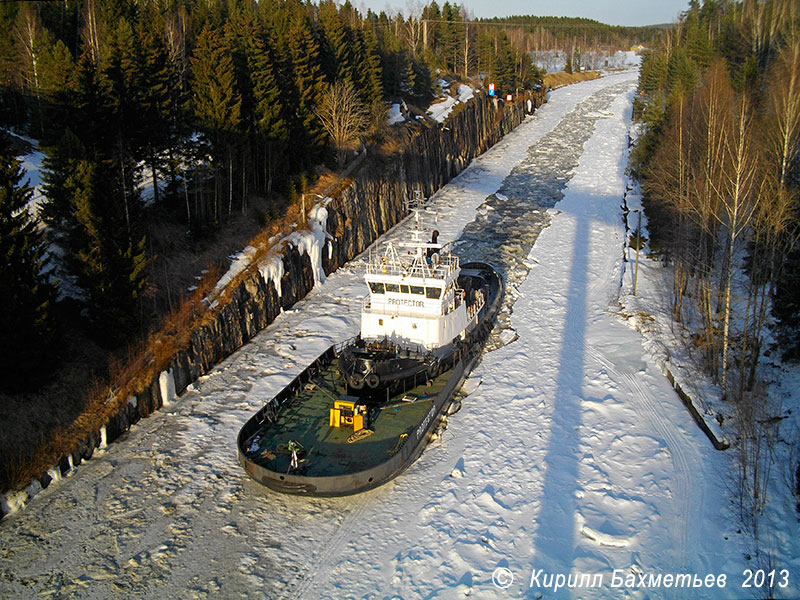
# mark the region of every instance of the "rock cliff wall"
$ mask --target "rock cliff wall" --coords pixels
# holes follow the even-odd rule
[[[403,201],[416,190],[429,197],[464,169],[470,161],[499,141],[545,101],[544,92],[535,92],[514,103],[507,103],[479,95],[448,119],[444,125],[418,122],[410,125],[412,136],[404,150],[390,158],[368,156],[352,177],[352,182],[327,204],[325,247],[320,254],[321,266],[326,276],[363,251],[403,217]],[[0,497],[0,517],[21,508],[31,497],[91,456],[95,449],[115,440],[140,419],[148,416],[186,390],[187,386],[246,343],[259,331],[271,323],[281,310],[289,308],[313,288],[315,281],[312,257],[289,237],[279,260],[282,264],[273,269],[252,269],[230,295],[230,301],[219,309],[214,320],[192,334],[188,344],[174,356],[168,368],[124,404],[100,431],[91,435],[75,450],[25,488]]]

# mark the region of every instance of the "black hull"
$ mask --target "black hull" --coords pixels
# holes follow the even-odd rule
[[[237,443],[239,461],[250,477],[259,483],[273,490],[284,493],[313,496],[343,496],[367,491],[385,483],[399,474],[418,458],[438,426],[444,413],[466,377],[478,362],[499,310],[504,290],[503,282],[494,269],[482,263],[469,263],[461,267],[465,270],[479,271],[487,278],[490,292],[477,324],[469,333],[451,368],[440,376],[447,381],[432,399],[430,407],[396,452],[386,460],[370,468],[350,473],[320,476],[282,472],[270,469],[251,457],[246,448],[249,442],[266,423],[277,418],[283,405],[308,383],[320,369],[331,364],[337,357],[335,347],[330,348],[308,367],[271,401],[249,419],[239,433]]]

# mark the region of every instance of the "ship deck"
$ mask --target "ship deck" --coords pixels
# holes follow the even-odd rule
[[[432,400],[446,385],[447,373],[442,374],[428,385],[424,383],[408,390],[371,409],[371,421],[368,426],[372,434],[349,444],[347,440],[353,433],[352,427],[330,427],[329,412],[336,400],[342,399],[347,390],[334,361],[321,369],[305,388],[286,401],[275,422],[260,428],[246,443],[248,458],[272,472],[314,476],[333,476],[358,472],[374,467],[386,461],[402,447],[405,435],[409,436],[424,419],[432,404]],[[290,466],[291,456],[287,448],[290,441],[300,444],[305,451],[299,454],[301,459],[298,469],[292,470]],[[255,438],[259,449],[249,451]],[[403,397],[416,399],[404,402]]]

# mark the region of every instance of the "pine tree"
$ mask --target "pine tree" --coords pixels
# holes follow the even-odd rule
[[[235,86],[241,98],[240,119],[240,126],[244,132],[251,130],[254,118],[253,78],[256,74],[252,71],[253,57],[256,51],[258,33],[254,16],[248,10],[240,9],[233,14],[225,27],[224,38],[224,43],[231,57],[235,75]]]
[[[367,24],[359,33],[359,37],[362,39],[363,55],[360,62],[361,66],[360,70],[361,76],[360,82],[361,88],[361,95],[368,104],[374,104],[381,101],[383,96],[382,73],[378,39],[373,28]]]
[[[75,75],[75,91],[72,102],[73,119],[71,124],[73,132],[77,135],[88,152],[99,155],[106,155],[110,154],[114,140],[113,132],[107,125],[111,118],[110,102],[101,83],[101,76],[93,59],[91,48],[85,46],[77,65]]]
[[[108,38],[101,75],[113,121],[116,145],[123,142],[128,146],[132,137],[140,131],[141,121],[136,99],[141,85],[136,68],[140,62],[132,28],[126,20],[122,19],[114,27]]]
[[[48,227],[50,232],[56,241],[69,238],[72,233],[74,224],[72,218],[73,211],[69,178],[76,162],[85,158],[87,152],[80,140],[68,127],[58,142],[52,146],[44,149],[45,157],[43,163],[43,191],[44,199],[39,208],[39,216]]]
[[[308,160],[318,154],[325,141],[325,131],[314,113],[314,109],[320,101],[325,89],[325,81],[319,61],[319,45],[307,16],[301,15],[292,24],[289,42],[294,80],[297,92],[297,101],[296,112],[298,121],[296,125],[296,139],[304,141],[306,151],[297,154],[303,163],[308,164]]]
[[[232,201],[232,159],[233,147],[240,122],[242,99],[235,85],[235,74],[233,62],[230,55],[225,49],[217,33],[206,27],[200,35],[191,61],[194,80],[194,111],[200,125],[213,143],[218,176],[219,172],[218,164],[227,158],[228,170],[228,212],[230,212]],[[215,202],[215,217],[218,217],[218,203]]]
[[[61,134],[65,123],[70,121],[70,108],[75,90],[75,72],[76,68],[73,57],[66,45],[60,39],[42,54],[40,74],[42,90],[46,98],[44,109],[44,132],[40,142],[49,142],[58,138]]]
[[[496,86],[504,95],[510,93],[515,93],[517,85],[514,53],[509,40],[505,33],[501,32],[498,36],[494,73]]]
[[[24,173],[19,163],[0,147],[0,279],[2,286],[0,293],[0,347],[5,348],[4,358],[0,363],[0,385],[7,389],[27,388],[41,381],[51,365],[56,329],[53,311],[56,292],[45,274],[45,245],[36,221],[29,213],[27,206],[32,194],[30,186],[23,182]]]
[[[439,43],[439,38],[438,27],[436,27],[435,22],[441,20],[442,14],[437,2],[433,0],[430,4],[424,7],[422,13],[422,20],[431,22],[424,23],[423,40],[423,51],[431,50],[435,52]]]
[[[360,63],[355,40],[352,32],[340,16],[336,4],[331,0],[324,0],[319,7],[320,20],[324,34],[321,55],[320,59],[329,80],[338,80],[347,81],[353,84],[358,83],[360,78],[357,73],[357,67]]]
[[[416,75],[414,61],[409,59],[405,61],[406,66],[404,76],[400,89],[405,94],[413,96],[416,85],[417,73]]]
[[[284,114],[284,107],[282,103],[282,91],[278,83],[276,64],[267,31],[264,38],[257,37],[255,41],[256,46],[252,57],[253,91],[255,106],[256,129],[265,146],[266,154],[264,163],[266,187],[267,194],[272,192],[273,180],[280,160],[284,160],[285,150],[289,135],[289,126]]]
[[[71,235],[68,241],[68,264],[78,284],[88,295],[87,306],[90,323],[95,334],[104,343],[113,346],[123,343],[138,327],[138,299],[145,287],[144,270],[146,263],[143,237],[133,243],[128,242],[120,214],[107,199],[119,195],[114,189],[119,185],[114,175],[115,168],[109,163],[99,163],[88,160],[73,161],[72,173],[66,179],[73,209]]]
[[[131,241],[132,214],[138,212],[136,188],[136,171],[142,155],[135,152],[148,144],[147,135],[148,131],[140,102],[140,91],[144,85],[139,67],[142,62],[141,54],[131,26],[125,18],[119,18],[108,37],[104,51],[106,56],[101,81],[107,100],[108,114],[106,126],[111,132],[110,146],[102,149],[94,157],[97,161],[111,156],[118,171],[119,199],[124,210],[127,239]]]
[[[176,134],[177,121],[175,111],[182,103],[180,84],[174,75],[168,52],[163,40],[149,29],[140,29],[138,34],[141,51],[135,74],[137,82],[136,103],[140,116],[140,129],[137,136],[137,153],[145,159],[150,166],[154,202],[158,203],[160,199],[158,180],[158,174],[163,162],[160,157],[164,150],[171,148]],[[179,95],[177,104],[174,99],[175,94]],[[173,89],[173,83],[178,85],[177,91]]]
[[[47,150],[44,192],[46,199],[41,208],[41,215],[55,241],[63,251],[66,276],[86,293],[85,303],[90,323],[99,340],[112,346],[123,342],[138,326],[138,299],[145,286],[144,273],[145,261],[144,238],[135,235],[135,228],[120,202],[121,194],[120,170],[112,160],[99,161],[88,157],[87,149],[68,130],[61,142],[55,147]],[[138,199],[134,194],[131,201],[138,205]]]
[[[458,58],[460,54],[462,38],[461,33],[462,28],[460,22],[462,18],[459,8],[457,6],[446,1],[442,8],[442,16],[443,22],[439,24],[439,37],[441,44],[441,55],[446,68],[450,71],[454,72],[458,71]]]
[[[432,76],[431,72],[427,66],[423,61],[412,60],[412,67],[414,71],[414,78],[413,97],[419,102],[428,102],[433,96]]]
[[[15,81],[21,69],[20,56],[15,50],[15,41],[12,35],[1,35],[0,40],[0,126],[23,124],[25,117],[21,91]],[[12,3],[0,2],[0,31],[12,31],[19,6],[18,2]]]

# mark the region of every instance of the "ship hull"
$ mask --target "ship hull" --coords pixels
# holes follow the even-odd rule
[[[504,289],[502,280],[494,269],[482,263],[467,263],[463,268],[486,278],[487,300],[476,324],[467,333],[450,368],[410,391],[419,398],[415,403],[405,403],[407,395],[401,393],[375,409],[374,435],[350,444],[342,441],[342,433],[326,427],[324,421],[324,396],[332,398],[337,390],[345,394],[348,390],[345,380],[335,387],[339,353],[333,345],[242,426],[237,441],[239,462],[253,480],[273,490],[284,493],[314,496],[342,496],[363,492],[383,484],[400,474],[417,459],[431,438],[457,391],[479,359],[500,307]],[[288,455],[274,453],[271,448],[283,448],[289,439],[299,440],[307,451],[298,465],[290,466]]]

